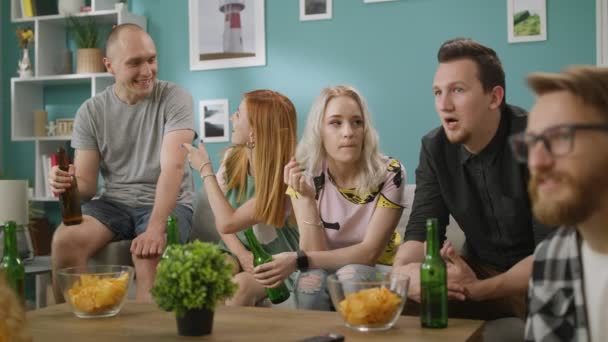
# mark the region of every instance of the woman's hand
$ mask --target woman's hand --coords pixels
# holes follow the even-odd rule
[[[296,160],[292,158],[289,163],[285,166],[284,171],[284,180],[285,184],[292,188],[296,192],[305,197],[314,198],[316,193],[314,188],[310,186],[308,182],[306,182],[306,177],[305,171]]]
[[[279,254],[273,255],[273,259],[272,261],[258,266],[254,268],[254,276],[258,283],[268,288],[274,288],[280,286],[284,280],[297,270],[296,263],[296,252],[284,252]]]
[[[193,146],[189,144],[182,144],[182,147],[186,148],[187,152],[188,152],[187,157],[190,167],[198,171],[202,175],[204,174],[205,170],[209,173],[213,173],[213,170],[208,153],[202,140],[201,140],[198,148]]]

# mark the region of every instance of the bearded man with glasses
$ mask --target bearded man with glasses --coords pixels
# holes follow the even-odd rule
[[[557,74],[532,74],[527,81],[537,95],[536,102],[530,113],[526,131],[510,138],[511,145],[518,159],[527,162],[531,175],[529,189],[534,215],[540,221],[549,225],[561,225],[551,237],[539,244],[535,251],[532,277],[529,288],[529,302],[525,336],[526,341],[608,341],[608,278],[608,179],[606,175],[608,168],[608,68],[578,66]]]

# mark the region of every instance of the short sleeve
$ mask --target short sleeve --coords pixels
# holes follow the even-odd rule
[[[190,93],[183,88],[176,85],[172,85],[164,96],[165,101],[167,101],[166,105],[164,133],[167,133],[172,131],[186,129],[193,130],[197,136],[194,121],[194,110],[193,99]]]
[[[93,119],[95,108],[92,100],[87,100],[79,108],[75,117],[71,143],[72,148],[80,150],[99,150],[99,147],[97,143],[95,131],[93,123]]]
[[[380,192],[377,207],[400,209],[407,207],[405,190],[406,180],[406,173],[405,169],[397,159],[390,159],[387,168],[386,178],[383,186]]]

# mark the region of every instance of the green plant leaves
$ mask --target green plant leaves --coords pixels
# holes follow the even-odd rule
[[[90,48],[97,48],[100,39],[99,35],[99,31],[97,26],[92,18],[88,17],[81,19],[70,15],[67,19],[69,28],[79,49]]]
[[[154,285],[151,292],[158,306],[162,309],[168,311],[175,311],[178,316],[182,316],[187,309],[205,308],[213,311],[218,301],[230,297],[236,292],[237,286],[232,280],[231,265],[226,263],[224,253],[215,245],[198,241],[182,245],[174,245],[168,248],[158,265]]]

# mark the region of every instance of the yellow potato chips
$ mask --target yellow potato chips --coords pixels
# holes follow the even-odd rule
[[[402,302],[399,296],[386,288],[370,288],[346,295],[345,299],[340,302],[338,309],[349,324],[354,325],[384,324],[389,322],[394,316],[395,312]]]
[[[101,312],[110,309],[120,303],[124,296],[127,289],[128,275],[126,272],[118,278],[101,278],[95,275],[80,275],[79,281],[74,284],[68,291],[68,298],[75,309],[82,312],[92,314]]]

